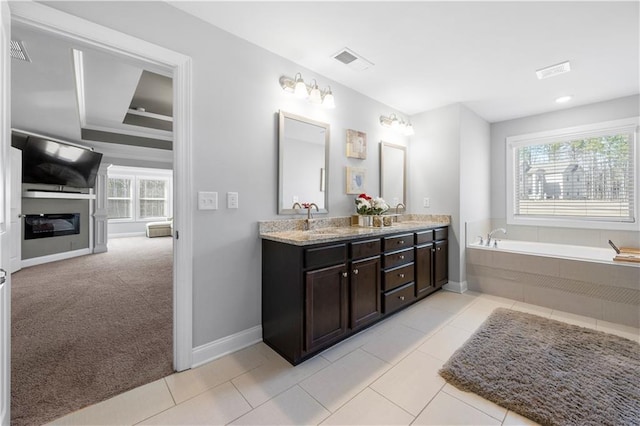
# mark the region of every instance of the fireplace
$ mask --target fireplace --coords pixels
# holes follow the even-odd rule
[[[62,214],[51,214],[25,215],[25,240],[54,237],[66,235],[80,234],[80,213],[64,213]]]

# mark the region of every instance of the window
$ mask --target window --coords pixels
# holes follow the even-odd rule
[[[108,211],[108,219],[133,219],[133,214],[132,183],[132,178],[122,177],[118,178],[109,178],[107,185]]]
[[[550,225],[582,227],[597,227],[617,229],[628,229],[629,225],[636,223],[637,201],[636,156],[636,136],[637,120],[623,120],[589,126],[507,138],[508,178],[508,221],[515,224]]]
[[[160,179],[138,179],[139,218],[141,219],[156,218],[170,216],[168,214],[168,185],[166,180]]]
[[[118,166],[110,166],[108,174],[107,190],[108,206],[108,218],[117,222],[149,221],[161,219],[172,216],[172,207],[171,192],[172,174],[170,170],[147,169]]]

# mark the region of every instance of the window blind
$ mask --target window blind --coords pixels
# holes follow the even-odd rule
[[[609,134],[588,135],[572,138],[540,142],[523,143],[514,148],[513,156],[514,180],[514,215],[524,217],[559,217],[575,219],[627,222],[633,222],[635,217],[634,206],[635,183],[634,170],[634,132],[614,132]]]
[[[108,178],[107,188],[108,208],[108,219],[132,219],[132,193],[131,189],[132,185],[132,180],[128,178]]]

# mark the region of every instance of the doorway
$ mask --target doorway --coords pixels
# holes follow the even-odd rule
[[[174,179],[174,226],[175,234],[173,256],[174,263],[173,288],[173,370],[181,371],[191,367],[192,345],[192,272],[191,267],[192,249],[191,244],[192,230],[190,222],[192,211],[190,190],[192,185],[190,149],[191,143],[190,121],[191,71],[190,58],[144,41],[55,10],[41,4],[28,2],[22,3],[12,3],[12,16],[13,22],[29,25],[56,34],[63,35],[123,57],[144,61],[170,69],[174,77],[174,97],[176,107],[174,113],[174,141],[175,147],[173,151]]]

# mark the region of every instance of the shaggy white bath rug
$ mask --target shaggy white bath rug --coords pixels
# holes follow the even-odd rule
[[[476,332],[444,365],[439,373],[451,384],[463,390],[475,393],[499,405],[544,425],[640,425],[640,345],[633,341],[613,335],[525,313],[500,308],[495,310]]]

